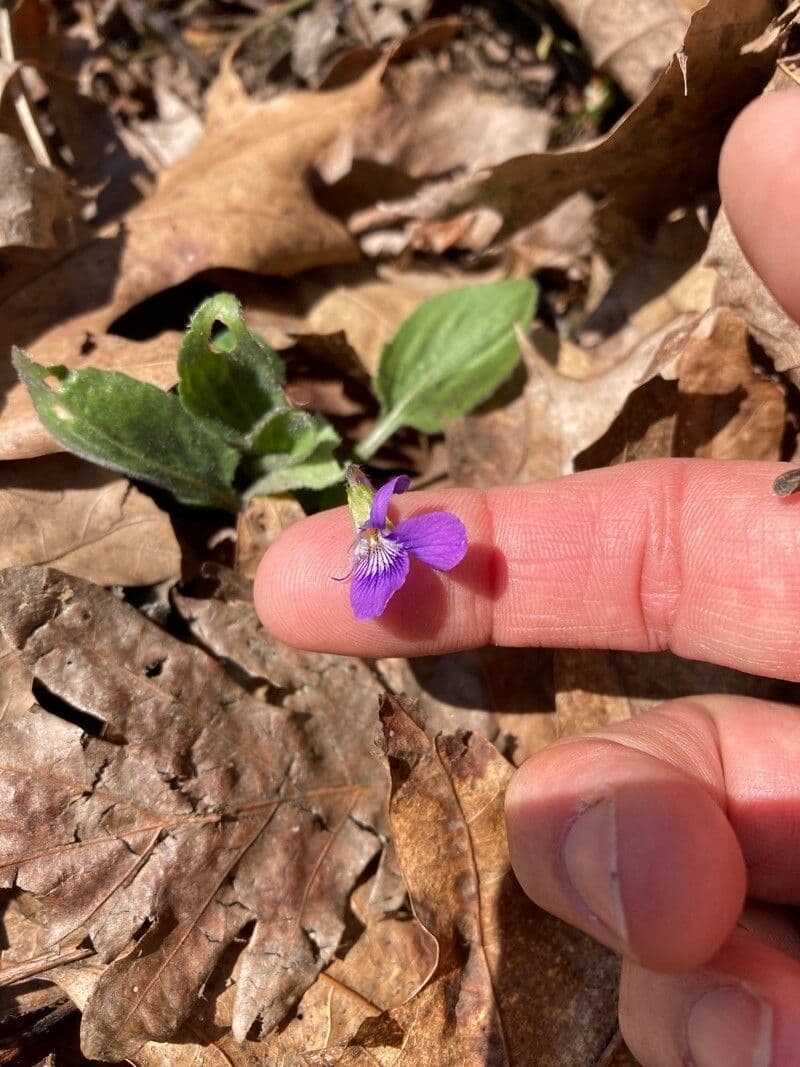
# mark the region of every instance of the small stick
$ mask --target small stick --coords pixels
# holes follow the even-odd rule
[[[50,953],[39,956],[9,967],[0,968],[0,988],[28,980],[46,972],[58,966],[69,964],[95,955],[95,949],[86,947],[69,950],[62,953]]]
[[[185,61],[194,75],[203,80],[210,81],[213,76],[213,72],[207,63],[188,45],[169,19],[163,12],[154,9],[147,3],[140,0],[122,0],[122,5],[132,21],[142,24],[164,41],[170,51]]]
[[[16,112],[31,149],[37,162],[44,166],[51,167],[52,162],[37,121],[23,84],[15,79],[9,86]],[[15,56],[9,10],[5,7],[0,7],[0,56],[5,62],[14,64]]]
[[[288,0],[278,8],[262,16],[254,18],[243,30],[234,35],[233,39],[240,44],[262,30],[268,30],[279,24],[284,18],[309,6],[314,0]]]

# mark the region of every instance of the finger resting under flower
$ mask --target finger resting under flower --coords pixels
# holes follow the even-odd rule
[[[465,526],[458,517],[448,512],[433,512],[414,516],[401,522],[390,535],[409,552],[425,563],[437,569],[446,571],[451,569],[463,560],[467,550],[467,536]]]

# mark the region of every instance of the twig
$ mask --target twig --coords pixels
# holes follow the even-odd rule
[[[16,965],[5,968],[0,968],[0,988],[24,981],[48,971],[58,966],[70,964],[96,954],[93,948],[86,947],[69,950],[62,953],[48,953],[28,960]]]
[[[142,0],[122,0],[122,6],[133,22],[138,22],[164,41],[170,51],[185,61],[194,75],[203,80],[208,81],[212,79],[213,73],[208,64],[187,44],[166,15]]]
[[[37,162],[44,166],[52,167],[52,162],[22,81],[13,79],[9,86],[16,112],[31,149]],[[0,7],[0,57],[6,62],[12,64],[16,62],[9,10],[5,7]]]
[[[241,43],[262,30],[268,30],[276,26],[285,18],[310,5],[314,0],[289,0],[275,10],[252,20],[245,28],[233,37],[237,42]]]

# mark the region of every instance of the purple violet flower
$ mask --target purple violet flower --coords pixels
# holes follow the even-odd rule
[[[414,516],[393,527],[387,516],[391,495],[407,491],[411,479],[404,475],[393,478],[374,493],[364,475],[356,468],[350,468],[348,475],[350,506],[356,527],[351,588],[351,603],[355,617],[360,620],[375,618],[383,613],[390,599],[401,587],[407,578],[412,555],[438,570],[448,571],[461,562],[467,551],[466,529],[460,519],[448,512],[435,512]],[[367,502],[370,509],[365,521],[359,521],[366,513]]]

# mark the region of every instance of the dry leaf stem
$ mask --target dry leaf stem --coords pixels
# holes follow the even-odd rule
[[[9,87],[15,109],[32,151],[37,162],[44,166],[52,166],[52,162],[24,87],[21,81],[13,80]],[[0,11],[0,57],[8,63],[15,63],[15,56],[9,11],[4,6]]]

